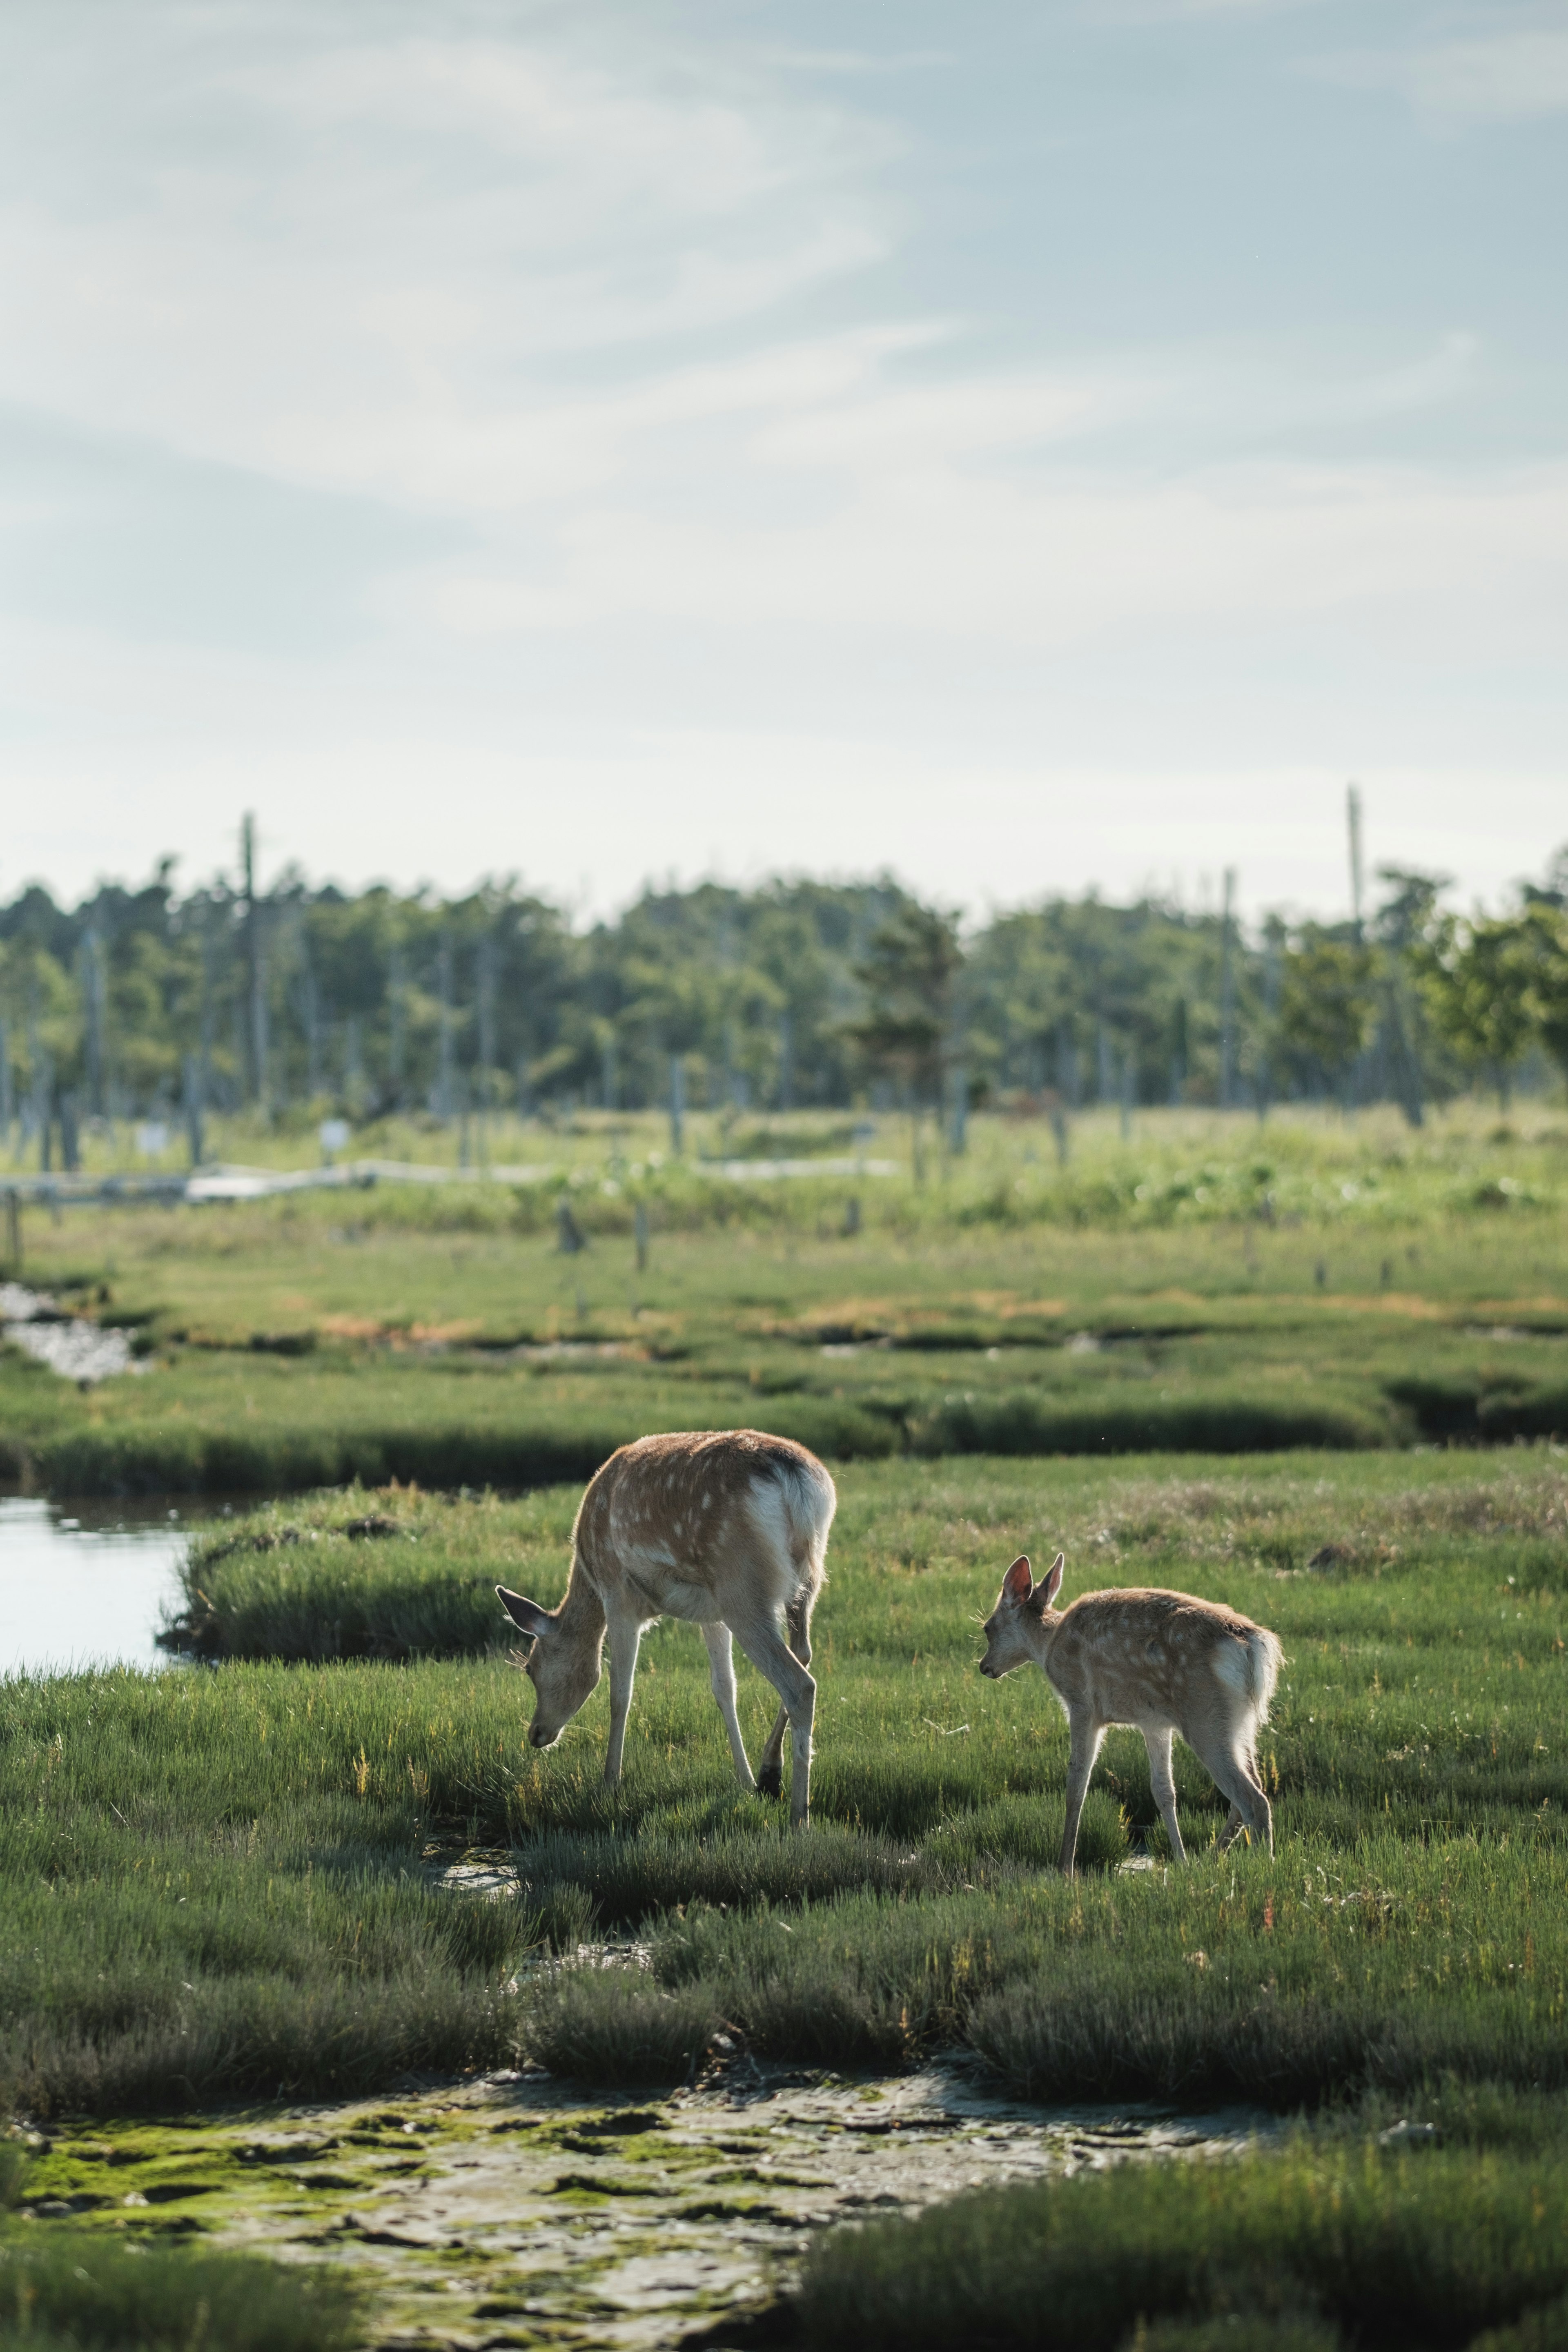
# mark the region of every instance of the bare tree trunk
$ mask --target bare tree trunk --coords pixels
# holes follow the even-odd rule
[[[1227,1109],[1232,1104],[1234,1077],[1234,1031],[1235,1000],[1233,938],[1233,909],[1236,877],[1235,868],[1226,867],[1224,876],[1224,907],[1222,941],[1220,1062],[1219,1081],[1219,1105]]]

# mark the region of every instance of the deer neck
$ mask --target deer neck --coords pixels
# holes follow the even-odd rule
[[[1036,1622],[1037,1629],[1032,1635],[1031,1645],[1035,1655],[1042,1669],[1046,1668],[1055,1639],[1064,1622],[1065,1613],[1047,1607],[1040,1614]]]
[[[603,1601],[574,1554],[566,1593],[556,1615],[559,1631],[574,1647],[593,1648],[596,1655],[603,1643],[607,1620]]]

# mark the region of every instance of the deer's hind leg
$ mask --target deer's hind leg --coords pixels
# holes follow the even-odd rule
[[[721,1622],[705,1622],[700,1628],[710,1662],[710,1685],[727,1731],[737,1777],[742,1789],[752,1790],[755,1786],[738,1718],[736,1685],[732,1651],[732,1639],[730,1628]]]
[[[786,1643],[777,1623],[768,1618],[734,1627],[733,1631],[747,1656],[781,1696],[781,1721],[788,1722],[792,1736],[791,1826],[802,1828],[807,1822],[816,1684],[793,1646],[796,1628],[791,1627],[792,1642]],[[777,1725],[769,1744],[776,1758],[772,1768],[772,1791],[776,1794],[781,1781],[776,1750],[782,1746],[782,1734]],[[757,1784],[764,1793],[769,1792],[769,1769],[766,1756]],[[798,1637],[809,1646],[803,1629]]]
[[[755,1785],[760,1794],[776,1799],[782,1795],[782,1754],[784,1733],[791,1719],[787,1706],[781,1705],[760,1759]],[[816,1593],[803,1593],[784,1612],[789,1649],[803,1666],[809,1666],[811,1658],[810,1621]]]
[[[1271,1807],[1258,1778],[1245,1736],[1208,1742],[1197,1752],[1223,1795],[1228,1799],[1230,1811],[1218,1842],[1222,1851],[1228,1847],[1244,1828],[1272,1857],[1273,1843]]]
[[[1168,1725],[1162,1731],[1144,1728],[1143,1733],[1150,1763],[1152,1793],[1164,1824],[1173,1858],[1178,1864],[1185,1862],[1186,1855],[1178,1823],[1172,1763],[1173,1730]]]

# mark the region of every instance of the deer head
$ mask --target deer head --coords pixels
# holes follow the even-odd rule
[[[979,1669],[986,1677],[998,1680],[1022,1664],[1044,1662],[1042,1637],[1054,1615],[1051,1606],[1062,1585],[1066,1556],[1059,1552],[1045,1580],[1034,1584],[1028,1557],[1020,1555],[1007,1570],[995,1608],[984,1625],[988,1645]]]
[[[510,1619],[531,1643],[522,1668],[536,1690],[536,1706],[528,1734],[531,1746],[540,1749],[552,1747],[596,1687],[601,1673],[603,1622],[595,1638],[585,1639],[563,1624],[563,1611],[552,1612],[528,1599],[498,1585],[496,1592]]]

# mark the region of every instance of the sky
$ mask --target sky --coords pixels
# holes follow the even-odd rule
[[[1212,903],[1234,866],[1242,907],[1346,911],[1345,784],[1361,784],[1369,859],[1447,872],[1462,899],[1498,903],[1568,836],[1568,0],[1017,0],[577,1],[401,0],[8,0],[0,47],[0,898],[37,877],[68,898],[174,853],[189,883],[232,861],[241,812],[255,810],[264,872],[457,889],[503,873],[595,915],[656,882],[887,871],[970,915],[1087,887]]]

